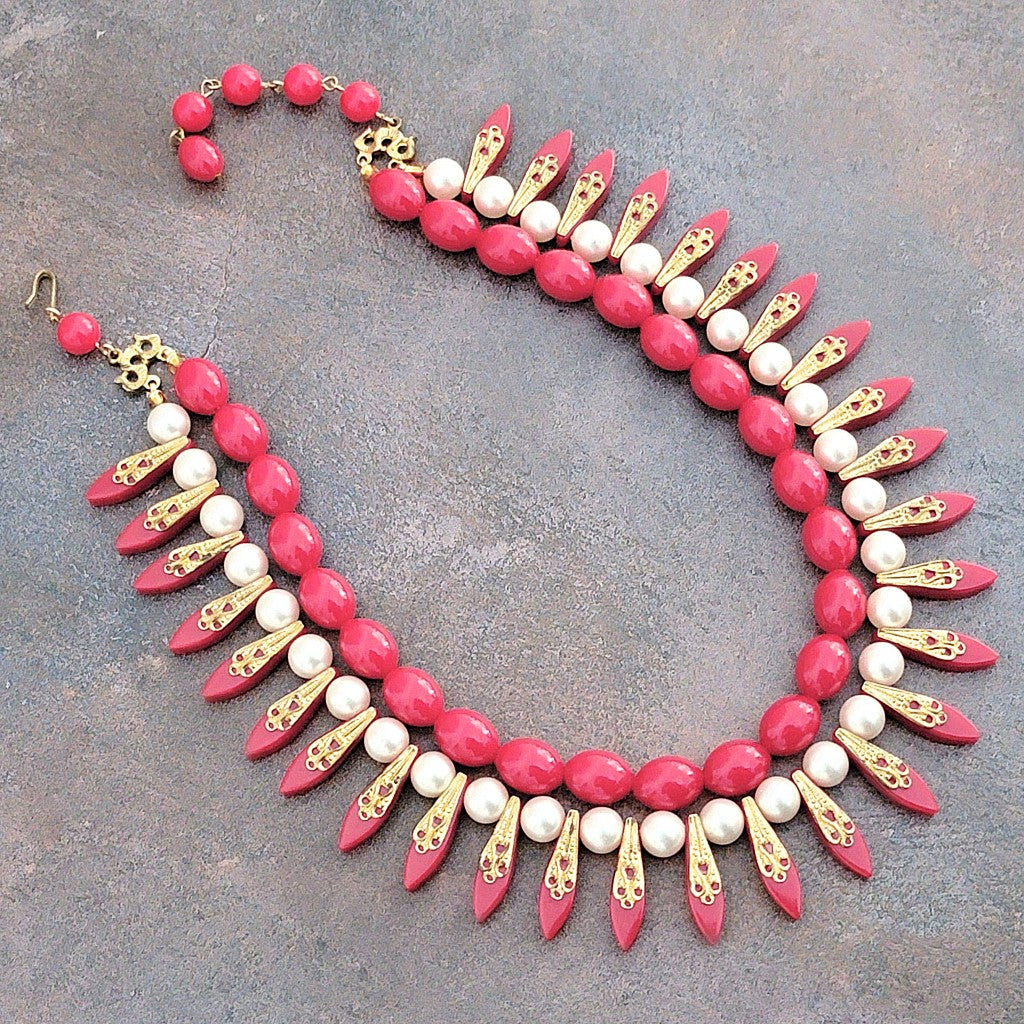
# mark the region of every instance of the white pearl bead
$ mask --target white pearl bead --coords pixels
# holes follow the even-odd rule
[[[886,491],[882,484],[872,478],[865,477],[851,480],[842,491],[842,508],[855,521],[863,521],[883,511],[886,504]]]
[[[867,599],[867,616],[872,625],[879,629],[888,628],[903,628],[909,623],[912,613],[912,601],[905,591],[895,586],[883,586],[873,591]]]
[[[858,669],[864,680],[882,685],[892,686],[899,682],[905,672],[905,659],[901,650],[894,644],[883,641],[876,641],[865,646],[858,657]]]
[[[293,673],[303,679],[310,679],[329,668],[333,661],[333,650],[331,644],[322,636],[307,633],[296,638],[288,648],[288,663]]]
[[[705,327],[708,343],[718,351],[729,352],[737,351],[742,345],[749,333],[749,323],[745,315],[739,310],[729,308],[716,311],[709,319]]]
[[[758,346],[751,355],[748,362],[748,369],[754,380],[763,385],[772,386],[779,384],[792,368],[793,360],[790,351],[780,343],[768,341]]]
[[[557,206],[547,200],[535,200],[527,205],[523,210],[520,216],[520,225],[537,243],[544,243],[554,239],[561,218],[561,214]]]
[[[870,533],[861,544],[860,557],[863,565],[870,573],[879,573],[901,568],[905,563],[907,553],[905,543],[900,536],[890,531],[883,530]]]
[[[395,718],[379,718],[371,723],[364,734],[363,743],[366,752],[373,760],[383,764],[391,763],[409,745],[409,733],[404,724]]]
[[[803,770],[810,779],[822,788],[831,788],[841,783],[847,776],[849,769],[848,755],[843,747],[832,741],[818,741],[810,746],[805,752],[802,763]]]
[[[828,397],[822,388],[815,383],[805,382],[797,385],[787,393],[784,403],[786,409],[797,425],[808,426],[820,419],[828,410]]]
[[[661,299],[665,311],[681,319],[688,319],[696,313],[705,299],[705,290],[699,281],[692,277],[682,275],[671,280],[666,286],[662,294]]]
[[[611,807],[593,807],[581,816],[579,830],[580,840],[585,848],[596,854],[608,854],[619,848],[624,827],[623,818]]]
[[[621,256],[619,268],[622,274],[642,285],[648,285],[653,282],[663,265],[662,255],[654,245],[644,242],[639,242],[628,246]]]
[[[590,263],[598,263],[606,259],[610,252],[613,240],[613,234],[610,228],[605,223],[595,220],[589,220],[583,222],[576,227],[571,236],[571,246],[574,252]]]
[[[827,472],[835,473],[844,468],[857,458],[859,450],[858,442],[854,435],[848,431],[837,428],[825,431],[816,439],[813,449],[813,453],[820,466]]]
[[[443,157],[434,160],[427,164],[423,173],[423,185],[428,194],[437,199],[453,199],[460,195],[464,182],[465,175],[463,169],[459,163],[453,159]]]
[[[465,792],[464,807],[467,814],[471,819],[481,824],[494,824],[504,810],[509,798],[508,791],[502,782],[492,777],[481,777],[470,783]]]
[[[661,810],[648,813],[640,824],[639,833],[642,845],[650,855],[660,858],[671,857],[681,850],[685,841],[685,826],[680,816],[670,811]]]
[[[702,824],[709,841],[717,845],[729,845],[743,834],[745,821],[742,809],[735,801],[724,798],[714,798],[703,807],[700,813]]]
[[[473,204],[481,215],[490,219],[499,219],[506,215],[515,193],[513,186],[507,179],[497,175],[484,177],[477,186],[473,193]]]
[[[297,621],[300,613],[299,605],[296,598],[291,592],[276,588],[266,592],[258,599],[255,609],[255,616],[259,625],[267,632],[274,632]]]
[[[538,843],[549,843],[559,836],[567,814],[560,803],[550,796],[543,795],[534,797],[525,803],[521,809],[520,826],[523,833],[532,840]]]
[[[211,454],[204,449],[192,448],[183,451],[175,458],[172,470],[172,475],[175,482],[182,490],[189,490],[216,479],[217,473],[217,465]]]
[[[771,776],[759,784],[754,795],[755,802],[766,820],[774,824],[784,823],[793,819],[799,810],[801,801],[799,791],[794,783],[786,776]]]
[[[240,503],[232,496],[225,494],[211,496],[203,505],[200,512],[200,524],[203,530],[211,537],[222,537],[241,529],[244,519],[244,511]]]
[[[435,799],[441,795],[455,777],[456,769],[452,760],[440,751],[428,751],[419,755],[413,764],[410,774],[410,782],[417,793],[429,799]]]
[[[867,694],[856,694],[845,701],[840,709],[839,720],[841,727],[867,740],[873,740],[881,733],[886,723],[886,717],[883,705],[875,698]]]
[[[160,445],[177,438],[187,436],[191,428],[191,422],[189,414],[182,406],[168,402],[164,402],[151,409],[147,417],[146,429],[153,441]]]
[[[330,714],[341,721],[348,721],[370,707],[371,695],[368,687],[362,679],[351,675],[341,675],[332,680],[326,692],[325,699],[327,709]]]
[[[268,557],[261,547],[251,542],[244,542],[233,547],[227,554],[223,563],[223,570],[227,579],[237,587],[243,587],[259,579],[267,574],[269,567]]]

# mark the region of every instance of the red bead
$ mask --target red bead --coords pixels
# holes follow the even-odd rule
[[[565,785],[579,799],[594,805],[609,805],[621,800],[630,793],[633,783],[633,773],[625,761],[613,753],[602,750],[585,750],[566,761],[564,772]]]
[[[340,574],[328,568],[315,567],[302,575],[298,591],[298,599],[303,612],[316,624],[326,629],[340,629],[343,624],[354,616],[356,604],[354,592],[348,580]]]
[[[791,449],[795,441],[795,425],[785,407],[774,398],[762,396],[751,396],[744,401],[738,411],[738,428],[743,440],[753,451],[765,456],[776,457]]]
[[[248,106],[259,100],[262,90],[262,83],[260,74],[255,68],[244,64],[238,64],[227,68],[221,77],[221,90],[225,100],[232,105],[241,106]]]
[[[172,106],[172,118],[177,126],[187,133],[203,132],[211,124],[213,117],[213,106],[208,98],[197,92],[187,92],[178,96]]]
[[[339,649],[345,662],[355,674],[368,679],[383,679],[397,667],[399,658],[397,643],[388,629],[374,620],[366,618],[353,618],[344,623],[339,632]]]
[[[288,462],[277,456],[265,454],[257,457],[248,466],[245,476],[245,482],[248,495],[258,509],[266,515],[274,517],[294,511],[298,504],[300,495],[300,486],[298,476]]]
[[[591,264],[570,249],[553,249],[540,255],[535,263],[534,270],[537,282],[542,291],[556,300],[564,302],[577,302],[590,297],[593,292],[596,280],[596,275]]]
[[[269,445],[269,437],[267,428],[262,418],[251,408],[241,404],[230,403],[220,407],[214,415],[212,425],[213,436],[220,449],[230,458],[236,461],[246,463],[265,453]]]
[[[824,471],[811,454],[792,448],[775,459],[771,475],[772,485],[780,500],[788,507],[798,512],[807,513],[824,503],[828,492],[828,480]]]
[[[287,99],[294,104],[300,106],[309,106],[318,102],[323,94],[322,76],[317,68],[309,64],[297,64],[288,69],[283,78],[283,92]]]
[[[852,522],[839,510],[829,506],[822,506],[812,510],[805,519],[802,530],[802,543],[807,556],[815,566],[826,571],[848,567],[857,555],[858,545],[856,530]]]
[[[835,570],[825,575],[816,588],[813,601],[815,618],[823,632],[836,634],[845,638],[856,632],[864,623],[866,614],[866,595],[863,585],[847,570]]]
[[[57,325],[56,331],[57,341],[61,348],[71,355],[84,355],[94,350],[100,342],[101,331],[98,323],[91,315],[81,312],[73,312],[62,316]]]
[[[174,390],[180,404],[189,411],[202,415],[211,416],[227,403],[229,390],[225,376],[217,365],[206,359],[198,357],[184,359],[174,372]]]
[[[392,714],[407,725],[417,727],[432,726],[445,708],[442,688],[432,676],[420,669],[407,666],[392,669],[383,679],[382,696]]]
[[[300,576],[318,566],[322,555],[322,541],[316,527],[306,517],[294,512],[288,512],[276,516],[272,521],[267,531],[267,542],[270,553],[279,566],[285,571],[294,575]]]
[[[469,767],[481,767],[492,763],[499,752],[500,744],[496,729],[488,719],[478,712],[465,708],[454,708],[441,712],[434,724],[434,737],[439,749],[457,763]]]
[[[399,168],[385,168],[374,173],[370,179],[368,189],[371,202],[379,214],[392,221],[403,222],[413,220],[420,216],[426,204],[426,195],[419,178]]]
[[[814,637],[799,652],[795,665],[795,680],[798,691],[808,697],[818,700],[828,699],[836,695],[843,688],[850,673],[852,665],[851,653],[844,639],[838,636],[825,634]]]
[[[663,756],[652,760],[639,769],[634,778],[633,795],[648,808],[654,810],[677,810],[690,804],[700,795],[704,785],[702,770],[684,758],[676,756]]]
[[[698,343],[695,331],[684,321],[669,314],[650,315],[640,326],[640,344],[645,355],[656,365],[664,370],[675,371],[684,371],[691,367],[698,355]]]
[[[177,157],[182,170],[190,179],[204,183],[212,182],[223,172],[224,164],[222,155],[218,147],[206,137],[198,135],[189,135],[179,143],[177,150]]]
[[[493,272],[507,276],[515,276],[525,273],[533,268],[539,256],[539,249],[537,243],[524,229],[512,224],[497,224],[483,230],[477,240],[476,251],[481,263]]]
[[[438,200],[426,203],[419,216],[421,229],[427,240],[437,247],[450,252],[461,252],[475,247],[480,235],[481,230],[478,218],[470,207],[454,199]]]
[[[767,750],[757,742],[743,739],[736,739],[725,742],[711,751],[704,764],[704,784],[708,790],[720,796],[733,797],[752,792],[768,775],[771,768],[771,758]]]
[[[594,305],[601,317],[618,328],[639,328],[653,313],[653,301],[649,291],[637,282],[620,274],[612,274],[597,279],[593,293]]]
[[[711,408],[721,411],[733,411],[739,408],[750,394],[750,385],[746,373],[738,363],[724,355],[711,353],[701,356],[693,363],[690,372],[690,383],[694,392],[703,403]]]
[[[380,109],[380,95],[377,89],[370,83],[363,81],[357,81],[349,84],[342,90],[339,100],[340,110],[345,117],[356,123],[362,123],[372,120]]]
[[[523,737],[514,739],[502,745],[495,759],[496,768],[502,779],[512,788],[528,795],[538,795],[551,792],[563,783],[564,769],[561,758],[553,748],[539,739]]]
[[[759,738],[762,745],[772,756],[789,756],[802,752],[813,742],[820,726],[821,714],[818,702],[798,695],[788,695],[776,701],[765,710],[760,723]]]

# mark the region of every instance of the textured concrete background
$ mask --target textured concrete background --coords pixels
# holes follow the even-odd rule
[[[534,1021],[1018,1022],[1024,1018],[1021,971],[1022,815],[1020,656],[1022,215],[1020,200],[1024,19],[1017,3],[754,4],[493,2],[485,5],[107,2],[16,2],[0,14],[1,363],[0,386],[1,657],[0,1020],[18,1022]],[[363,611],[392,624],[407,660],[436,672],[454,701],[488,709],[505,736],[539,731],[562,749],[608,745],[635,761],[672,749],[700,758],[716,741],[754,731],[762,707],[789,688],[793,655],[810,632],[813,573],[800,555],[796,521],[770,497],[765,464],[740,445],[732,423],[699,407],[685,384],[647,366],[634,341],[587,313],[540,299],[530,281],[503,281],[372,216],[350,158],[350,131],[329,104],[310,114],[273,101],[245,113],[217,110],[215,132],[229,167],[220,187],[199,189],[182,179],[166,141],[172,97],[239,59],[275,75],[300,58],[347,77],[369,76],[420,138],[422,156],[465,155],[473,130],[500,101],[512,102],[519,128],[508,171],[516,175],[541,139],[571,125],[581,160],[610,144],[620,152],[613,212],[634,182],[663,164],[674,170],[670,208],[654,240],[668,247],[691,219],[727,202],[735,213],[729,241],[706,278],[748,246],[774,237],[782,245],[776,284],[815,268],[822,285],[794,350],[841,321],[866,315],[876,326],[862,357],[830,387],[834,395],[889,372],[912,372],[919,386],[892,426],[948,425],[952,439],[927,468],[891,484],[897,498],[944,486],[978,494],[978,512],[946,535],[912,544],[912,555],[972,558],[1004,571],[997,589],[963,605],[919,605],[916,622],[962,627],[1003,651],[999,669],[967,678],[913,669],[907,682],[958,703],[987,734],[973,751],[938,748],[893,726],[884,737],[933,783],[944,809],[932,822],[907,817],[852,780],[841,797],[872,842],[877,877],[865,885],[834,867],[801,822],[784,830],[805,879],[805,918],[790,925],[766,901],[741,843],[721,855],[730,906],[721,947],[702,946],[685,915],[679,861],[649,866],[649,921],[630,956],[616,952],[606,920],[610,861],[587,857],[572,925],[553,946],[539,940],[533,906],[545,852],[526,846],[508,903],[486,928],[472,924],[468,890],[484,829],[465,824],[444,873],[413,898],[399,884],[404,842],[424,804],[412,794],[370,848],[343,860],[333,845],[343,808],[371,771],[361,756],[312,797],[285,804],[275,791],[287,754],[250,767],[240,745],[275,684],[226,707],[204,707],[196,692],[218,655],[172,660],[161,639],[221,582],[144,603],[129,588],[139,563],[118,561],[110,547],[128,511],[90,511],[81,494],[94,475],[144,439],[140,415],[96,362],[63,359],[40,312],[19,308],[32,272],[48,262],[63,275],[63,307],[95,311],[112,340],[152,329],[188,353],[212,352],[304,477],[304,506],[324,528],[328,560],[356,581]]]

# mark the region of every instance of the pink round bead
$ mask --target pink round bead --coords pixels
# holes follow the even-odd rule
[[[203,183],[213,182],[224,170],[224,159],[219,149],[210,139],[200,135],[189,135],[181,141],[177,148],[177,157],[182,170],[190,179]]]
[[[400,168],[385,168],[374,173],[369,181],[368,191],[372,205],[383,217],[396,222],[406,222],[418,218],[426,205],[426,194],[419,178]]]
[[[322,76],[317,68],[309,64],[297,64],[290,67],[283,77],[283,92],[286,98],[292,103],[299,106],[311,106],[319,101],[323,93],[323,87]]]
[[[662,369],[670,371],[684,371],[691,367],[698,355],[698,343],[696,335],[691,326],[683,320],[669,314],[654,314],[642,322],[640,329],[640,344],[645,355],[656,365]]]
[[[690,368],[690,384],[696,396],[706,405],[718,411],[736,411],[750,395],[750,386],[748,378],[742,367],[729,357],[716,353],[699,356]]]
[[[537,282],[543,292],[556,300],[569,303],[581,301],[591,296],[596,282],[596,276],[591,264],[569,249],[552,249],[541,254],[536,261],[534,271]]]
[[[843,687],[851,671],[852,661],[850,650],[844,639],[837,635],[818,635],[806,643],[797,656],[794,673],[797,688],[800,693],[816,700],[828,699],[836,695]]]
[[[499,752],[500,744],[496,729],[488,719],[478,712],[465,708],[452,708],[442,712],[434,722],[434,737],[439,749],[457,763],[469,767],[481,767],[492,763]]]
[[[202,132],[211,124],[213,117],[213,106],[208,98],[197,92],[187,92],[178,96],[172,106],[172,118],[177,126],[185,132],[192,133]]]
[[[791,449],[795,440],[795,425],[785,407],[775,399],[764,396],[751,396],[744,400],[738,411],[738,429],[744,441],[753,451],[765,456],[776,457]]]
[[[539,248],[536,242],[524,229],[512,224],[496,224],[483,230],[477,240],[476,249],[478,257],[483,265],[494,272],[506,276],[517,276],[533,269],[539,256]]]
[[[752,792],[768,775],[771,768],[771,758],[769,752],[759,743],[743,739],[736,739],[725,742],[711,751],[704,764],[704,784],[708,790],[720,796],[733,797]]]
[[[259,100],[262,92],[262,83],[260,73],[251,66],[243,64],[236,64],[225,70],[221,77],[221,90],[225,100],[229,103],[236,106],[247,106],[251,105]]]
[[[815,618],[823,632],[832,633],[844,638],[851,636],[865,623],[867,598],[864,588],[857,578],[845,570],[834,570],[823,577],[816,588],[813,601]]]
[[[773,465],[771,475],[772,485],[779,499],[788,507],[798,512],[807,513],[823,504],[828,494],[828,479],[825,472],[811,454],[797,449],[792,449],[777,457]]]
[[[809,512],[802,528],[802,541],[805,552],[812,563],[819,568],[828,571],[848,567],[857,555],[858,541],[854,525],[842,512],[829,506],[821,506]]]
[[[339,99],[340,110],[344,116],[355,123],[364,123],[374,119],[380,107],[380,95],[377,89],[370,83],[363,81],[357,81],[349,84],[341,92]]]
[[[609,805],[621,800],[630,793],[633,783],[633,772],[624,760],[611,752],[593,749],[580,752],[566,762],[564,772],[565,785],[579,799],[595,805]]]
[[[98,323],[91,315],[81,312],[72,312],[62,316],[58,322],[56,330],[57,342],[63,350],[72,355],[84,355],[95,350],[100,343],[101,331]]]
[[[353,618],[344,623],[339,632],[339,648],[344,661],[356,675],[369,679],[382,679],[397,667],[399,658],[397,643],[389,630],[378,622],[367,618]]]
[[[273,517],[294,511],[298,504],[300,496],[300,483],[294,468],[285,460],[275,455],[265,454],[254,458],[246,470],[245,482],[248,495],[259,510],[265,514]]]
[[[455,199],[428,201],[419,216],[420,226],[425,237],[434,245],[443,250],[451,252],[461,252],[474,248],[481,234],[479,219],[473,210],[465,204]]]

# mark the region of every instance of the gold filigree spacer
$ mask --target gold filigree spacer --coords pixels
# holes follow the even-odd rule
[[[376,129],[368,128],[354,140],[353,145],[357,152],[356,163],[363,178],[368,181],[374,172],[373,160],[380,156],[386,157],[388,168],[397,168],[416,175],[422,174],[424,168],[415,162],[415,137],[404,134],[401,130],[402,120],[379,112],[376,116],[385,123]]]

